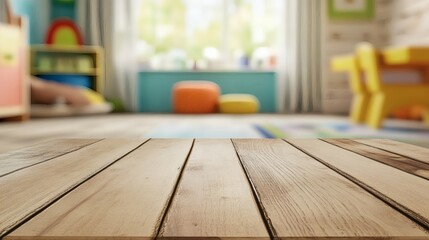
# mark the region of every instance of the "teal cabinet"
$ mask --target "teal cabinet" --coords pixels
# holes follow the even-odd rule
[[[222,94],[239,93],[245,93],[254,95],[259,99],[261,106],[261,112],[268,113],[273,113],[277,111],[277,103],[276,83],[277,77],[275,72],[244,71],[230,72],[179,72],[152,71],[148,72],[143,72],[139,73],[138,86],[138,112],[167,113],[172,112],[172,89],[175,83],[188,80],[208,80],[216,83],[221,87]]]

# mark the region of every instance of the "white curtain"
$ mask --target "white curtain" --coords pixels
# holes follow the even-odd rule
[[[137,91],[136,87],[138,74],[136,53],[137,29],[136,25],[137,7],[138,1],[130,0],[77,0],[77,21],[81,28],[87,45],[98,45],[104,47],[105,53],[105,84],[104,95],[110,99],[120,99],[128,111],[136,111],[136,97]]]
[[[286,23],[283,39],[283,48],[281,52],[284,53],[281,57],[278,71],[279,75],[279,85],[280,89],[285,90],[280,93],[281,103],[280,107],[283,112],[291,113],[300,112],[317,112],[321,111],[321,24],[322,20],[321,9],[321,5],[326,1],[312,0],[285,0],[285,12],[284,14]]]
[[[0,0],[0,23],[5,23],[7,19],[6,9],[6,5],[4,0]]]
[[[3,4],[2,0],[0,0],[0,23],[6,22],[5,21],[5,16],[6,16],[5,12],[5,8]]]

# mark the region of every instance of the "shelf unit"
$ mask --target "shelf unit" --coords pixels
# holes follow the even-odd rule
[[[27,22],[22,18],[19,19],[20,24],[16,25],[10,24],[0,24],[0,120],[11,120],[22,121],[28,119],[29,113],[29,73],[27,63],[27,54],[28,48],[26,31]]]
[[[92,89],[102,94],[104,87],[104,52],[102,48],[97,46],[60,46],[38,45],[31,46],[31,74],[35,76],[48,75],[63,75],[68,76],[72,75],[81,76],[85,76],[90,77]],[[90,59],[90,66],[81,71],[77,65],[77,61],[82,57]],[[42,58],[50,60],[50,63],[47,69],[40,69],[40,62]],[[68,69],[58,69],[58,62],[60,60],[68,62],[66,68]]]

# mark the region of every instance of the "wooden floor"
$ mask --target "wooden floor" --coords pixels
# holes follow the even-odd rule
[[[23,123],[18,123],[0,122],[0,153],[5,152],[48,140],[62,138],[116,138],[120,137],[131,138],[139,138],[146,137],[146,134],[155,128],[167,125],[195,124],[201,126],[201,123],[209,125],[228,126],[233,127],[239,124],[263,124],[276,122],[281,124],[311,122],[326,123],[334,120],[348,122],[348,118],[344,117],[313,115],[252,115],[248,116],[214,115],[193,116],[183,115],[159,115],[129,114],[127,115],[111,115],[69,118],[47,119],[38,119]],[[408,126],[409,123],[394,123],[399,126]],[[167,135],[166,137],[176,137]]]
[[[0,236],[7,240],[32,239],[44,240],[103,239],[305,239],[429,239],[429,149],[414,146],[387,140],[365,139],[320,140],[316,139],[88,139],[76,140],[55,140],[0,156]]]

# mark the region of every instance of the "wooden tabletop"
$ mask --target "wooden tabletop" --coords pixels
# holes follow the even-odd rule
[[[429,239],[429,149],[388,140],[338,139],[313,140],[227,139],[210,140],[176,139],[85,139],[63,139],[36,145],[29,148],[0,155],[0,237],[7,239],[126,239],[183,238],[318,239],[384,238],[393,239]]]

